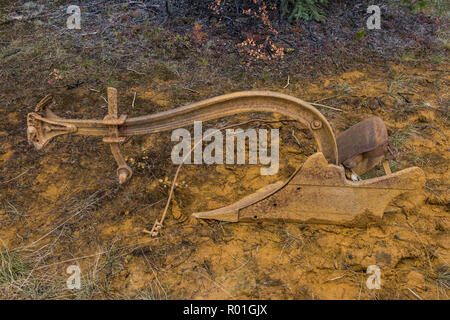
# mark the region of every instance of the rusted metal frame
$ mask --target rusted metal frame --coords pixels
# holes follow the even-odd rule
[[[304,124],[312,133],[318,146],[318,152],[309,157],[303,165],[286,181],[279,181],[265,187],[229,206],[206,212],[194,213],[194,217],[227,221],[256,221],[277,219],[301,222],[313,222],[354,225],[381,219],[386,206],[395,197],[403,193],[418,190],[424,185],[424,173],[420,168],[414,167],[391,173],[386,157],[387,153],[393,154],[389,146],[386,128],[382,120],[375,117],[364,121],[350,128],[338,137],[342,144],[339,149],[329,123],[318,110],[302,100],[278,93],[263,91],[242,92],[224,95],[168,111],[141,117],[127,119],[124,115],[118,117],[116,90],[109,88],[108,93],[108,115],[102,120],[79,120],[58,118],[48,107],[52,98],[46,97],[37,105],[36,112],[28,114],[28,139],[39,149],[46,145],[52,137],[63,134],[77,134],[103,136],[103,141],[110,144],[112,153],[118,164],[119,182],[123,182],[131,176],[131,169],[127,166],[119,149],[119,144],[128,136],[161,132],[192,124],[196,121],[207,121],[240,113],[273,112],[288,116]],[[386,175],[381,177],[355,182],[346,179],[345,170],[339,163],[352,167],[356,161],[355,169],[359,172],[367,171],[382,160]]]
[[[131,177],[132,173],[131,168],[127,165],[123,156],[119,148],[119,144],[125,141],[125,137],[120,136],[119,131],[119,124],[114,126],[109,126],[109,136],[103,138],[103,142],[110,144],[110,148],[114,158],[118,166],[117,173],[119,181],[119,184],[121,184]],[[108,88],[108,114],[104,120],[109,121],[113,120],[118,120],[117,92],[116,88]]]
[[[28,133],[29,139],[37,149],[44,147],[55,136],[65,134],[74,134],[106,137],[103,141],[111,144],[111,150],[119,166],[118,172],[121,184],[131,176],[131,170],[125,163],[118,149],[118,145],[124,137],[161,132],[193,124],[196,121],[206,121],[242,113],[269,112],[279,113],[292,118],[305,125],[312,133],[318,148],[331,163],[337,164],[338,158],[336,140],[330,125],[324,116],[316,109],[308,103],[296,98],[283,94],[267,91],[252,91],[227,94],[164,112],[135,118],[117,117],[117,103],[114,97],[116,93],[113,88],[108,88],[108,96],[110,101],[108,105],[109,115],[102,120],[89,120],[65,119],[58,117],[45,106],[35,110],[46,113],[47,117],[42,116],[35,112],[28,115]]]

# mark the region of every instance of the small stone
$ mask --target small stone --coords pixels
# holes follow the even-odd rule
[[[391,255],[388,253],[381,251],[377,251],[375,254],[375,258],[377,263],[379,263],[383,264],[388,265],[391,263]]]
[[[134,18],[140,18],[142,15],[142,11],[141,9],[138,9],[134,10],[130,12],[130,16],[132,16]]]

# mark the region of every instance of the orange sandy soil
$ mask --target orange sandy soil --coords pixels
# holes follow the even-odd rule
[[[306,141],[296,126],[282,126],[281,169],[278,176],[260,177],[258,166],[188,165],[183,167],[168,216],[160,236],[152,238],[142,230],[149,230],[164,208],[176,167],[170,160],[170,133],[132,138],[124,144],[123,151],[134,171],[133,179],[124,186],[117,186],[113,159],[107,147],[96,138],[59,137],[41,152],[30,148],[24,154],[17,150],[16,144],[25,142],[25,135],[11,136],[4,131],[0,152],[0,239],[6,261],[17,261],[17,277],[0,285],[0,298],[83,298],[211,299],[398,299],[448,299],[449,224],[448,215],[449,191],[449,156],[448,85],[450,80],[445,63],[434,69],[406,62],[369,65],[330,77],[318,76],[311,81],[302,80],[301,75],[291,77],[287,87],[285,82],[259,80],[250,86],[254,89],[266,89],[282,92],[310,101],[331,98],[320,102],[343,110],[343,112],[321,108],[336,133],[372,115],[383,117],[400,157],[391,164],[394,171],[411,166],[420,166],[426,174],[426,185],[414,206],[403,207],[394,203],[385,214],[381,224],[363,228],[291,223],[230,223],[198,221],[188,216],[193,212],[225,206],[271,182],[287,177],[305,158],[295,141],[292,132],[302,141]],[[171,88],[181,83],[179,79],[162,79],[155,77],[146,84],[119,90],[120,109],[130,115],[166,110],[175,104]],[[73,117],[89,118],[92,109],[102,106],[100,113],[107,109],[99,93],[83,87],[70,91],[60,90],[55,109],[64,111],[70,103]],[[228,82],[217,83],[212,79],[214,86],[195,88],[198,93],[187,91],[185,100],[196,101],[238,89]],[[80,265],[82,274],[82,289],[76,292],[66,289],[66,268],[72,264]],[[381,290],[370,290],[365,286],[367,266],[374,264],[381,268]],[[0,106],[1,121],[25,131],[27,119]],[[42,98],[43,94],[28,98],[29,109]],[[409,92],[407,104],[396,92]],[[382,97],[383,109],[375,102],[374,97]],[[201,74],[207,75],[206,67],[199,67]],[[130,105],[136,91],[135,108]],[[380,167],[368,175],[380,174]],[[237,123],[241,119],[228,119]]]

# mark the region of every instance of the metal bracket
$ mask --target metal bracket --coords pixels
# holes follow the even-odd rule
[[[109,126],[109,136],[103,138],[103,142],[110,144],[111,151],[118,166],[117,172],[118,176],[119,184],[122,184],[128,180],[132,175],[132,169],[127,165],[118,145],[123,142],[126,138],[120,136],[119,131],[119,125],[122,125],[126,119],[126,115],[122,115],[119,119],[118,116],[117,89],[110,87],[107,89],[108,101],[108,114],[102,121]]]
[[[55,115],[49,108],[53,101],[53,97],[49,94],[41,100],[37,105],[34,112],[29,113],[27,117],[27,133],[28,141],[33,144],[36,149],[41,149],[53,138],[60,135],[67,134],[104,135],[103,142],[110,144],[111,151],[118,166],[117,172],[120,185],[125,182],[132,176],[132,170],[126,163],[118,145],[127,138],[120,136],[119,126],[123,126],[127,118],[126,114],[118,117],[117,96],[117,90],[114,88],[108,88],[108,115],[102,120],[74,120],[61,118]]]
[[[54,137],[60,135],[73,133],[77,132],[77,128],[74,124],[63,123],[59,122],[60,118],[55,115],[48,107],[53,101],[53,97],[50,95],[46,95],[37,105],[34,112],[29,113],[27,116],[27,133],[28,141],[33,144],[36,149],[41,149]],[[44,113],[46,117],[41,116],[38,112]]]

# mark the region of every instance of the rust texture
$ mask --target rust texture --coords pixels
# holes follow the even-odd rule
[[[368,221],[378,221],[382,218],[385,208],[391,200],[403,193],[416,191],[424,185],[424,174],[420,168],[414,167],[405,169],[392,174],[362,181],[353,182],[345,178],[344,167],[334,165],[327,162],[322,153],[316,153],[309,157],[298,172],[291,179],[286,182],[279,181],[265,187],[229,206],[206,212],[200,212],[192,214],[198,218],[213,219],[232,222],[244,221],[249,222],[253,221],[278,220],[311,223],[324,223],[346,225],[363,225]]]
[[[384,159],[392,156],[390,147],[390,143],[386,127],[382,119],[378,117],[372,117],[362,121],[339,134],[336,139],[338,147],[339,159],[339,163],[350,169],[357,174],[361,175],[368,171],[379,163]]]
[[[140,117],[130,118],[118,115],[117,92],[115,88],[108,88],[108,115],[102,120],[63,119],[55,115],[49,108],[53,98],[47,96],[38,104],[34,112],[28,113],[28,139],[37,149],[41,149],[54,137],[65,134],[77,134],[103,137],[103,142],[110,144],[112,153],[118,165],[117,171],[120,183],[127,181],[132,175],[131,168],[127,166],[119,148],[120,143],[129,136],[162,132],[189,125],[193,125],[194,121],[207,121],[241,113],[268,112],[279,113],[290,117],[306,126],[314,136],[318,152],[309,157],[303,165],[286,181],[279,181],[263,188],[231,205],[211,211],[194,213],[193,217],[234,222],[243,221],[281,220],[301,222],[358,225],[365,221],[378,221],[382,218],[385,208],[392,199],[403,193],[419,190],[424,184],[424,173],[420,168],[414,167],[392,173],[386,160],[392,156],[387,131],[382,119],[374,117],[365,120],[344,131],[336,138],[326,118],[316,109],[305,101],[283,94],[267,91],[248,91],[223,95],[167,111]],[[352,181],[346,178],[346,169],[359,175],[364,173],[382,161],[386,175],[362,181]]]

